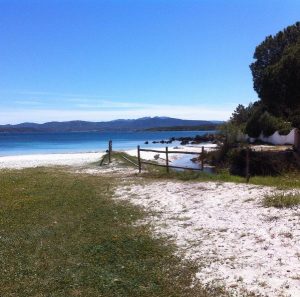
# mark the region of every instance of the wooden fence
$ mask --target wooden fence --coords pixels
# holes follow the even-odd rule
[[[202,146],[200,154],[199,152],[175,151],[177,150],[175,150],[169,151],[168,147],[166,147],[164,151],[160,150],[148,149],[143,149],[139,146],[137,147],[138,163],[139,173],[141,173],[142,169],[142,164],[152,165],[161,167],[165,167],[168,173],[170,168],[177,169],[194,170],[198,170],[203,171],[204,167],[204,147]],[[200,168],[185,167],[179,166],[174,166],[169,164],[169,154],[181,154],[196,155],[200,156],[201,164]],[[141,156],[141,152],[147,152],[164,153],[166,156],[165,161],[166,161],[165,165],[147,161],[142,160]]]
[[[197,152],[179,151],[175,150],[169,151],[168,147],[165,148],[165,150],[145,149],[140,148],[140,146],[137,146],[138,164],[123,155],[121,155],[122,158],[133,165],[138,168],[140,174],[142,170],[142,164],[152,165],[154,166],[165,167],[168,174],[170,168],[177,169],[192,170],[203,171],[204,169],[205,153],[204,146],[201,147],[201,152]],[[201,163],[200,168],[185,167],[170,165],[169,154],[176,154],[199,155]],[[161,164],[143,160],[141,157],[141,152],[153,152],[161,154],[162,153],[166,155],[165,164]],[[250,154],[251,150],[248,145],[246,149],[245,168],[245,173],[246,181],[248,184],[250,177]],[[108,164],[111,163],[112,151],[112,140],[110,140],[108,146],[107,154],[103,156],[99,166],[102,166],[106,157],[108,157]]]
[[[165,148],[165,150],[145,149],[140,148],[140,146],[137,146],[137,150],[138,164],[131,160],[125,156],[121,155],[121,157],[133,165],[138,168],[140,174],[142,170],[142,164],[157,166],[166,168],[166,171],[169,173],[170,168],[175,169],[192,170],[199,171],[203,171],[204,169],[205,153],[204,146],[201,147],[201,152],[196,152],[182,151],[174,150],[170,151],[168,147]],[[188,167],[170,165],[169,156],[169,154],[177,154],[196,155],[200,157],[201,165],[200,163],[200,168]],[[141,152],[153,152],[161,154],[162,153],[166,155],[165,162],[165,164],[161,164],[149,161],[143,160],[141,157]],[[108,146],[107,154],[103,156],[103,157],[100,163],[100,166],[104,165],[104,161],[107,157],[108,159],[108,164],[111,163],[112,151],[112,142],[110,139]]]

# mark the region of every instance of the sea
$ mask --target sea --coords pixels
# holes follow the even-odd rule
[[[134,149],[139,145],[144,148],[151,147],[165,147],[167,144],[154,144],[151,142],[156,141],[167,140],[173,137],[193,137],[197,135],[203,135],[207,133],[214,133],[214,131],[159,131],[155,132],[145,131],[139,132],[84,132],[50,133],[0,133],[0,156],[26,155],[37,154],[62,153],[69,153],[92,152],[105,151],[108,147],[108,141],[112,140],[114,150],[123,150]],[[173,142],[172,146],[180,144],[178,142]],[[150,144],[144,144],[147,140]]]

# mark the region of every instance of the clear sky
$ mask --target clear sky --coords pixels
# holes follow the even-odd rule
[[[257,99],[257,95],[253,90],[251,73],[249,68],[255,48],[267,35],[274,34],[283,28],[300,20],[300,0],[180,0],[116,0],[98,1],[84,0],[80,1],[54,0],[26,1],[0,0],[0,124],[17,123],[26,121],[43,122],[54,120],[72,120],[76,119],[98,121],[122,118],[135,118],[147,116],[168,116],[189,119],[223,120],[228,118],[238,103],[246,104]]]

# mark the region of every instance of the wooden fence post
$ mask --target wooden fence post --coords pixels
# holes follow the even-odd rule
[[[110,140],[109,143],[109,153],[108,151],[109,159],[109,163],[111,163],[111,159],[112,147],[112,140]]]
[[[204,168],[204,146],[202,146],[201,155],[201,169],[203,172]]]
[[[168,151],[168,147],[166,147],[166,168],[168,174],[169,172],[169,160]]]
[[[138,145],[137,149],[138,161],[139,173],[141,173],[141,168],[142,170],[141,165],[140,150],[140,146]]]
[[[250,177],[250,172],[249,168],[250,162],[250,158],[249,154],[250,150],[249,147],[247,147],[246,152],[246,181],[248,184]]]

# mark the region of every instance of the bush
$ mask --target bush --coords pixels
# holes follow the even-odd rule
[[[247,124],[246,127],[246,132],[250,137],[254,137],[257,138],[262,132],[265,137],[271,136],[274,132],[279,131],[279,134],[284,135],[288,134],[291,130],[292,128],[291,123],[283,121],[283,119],[276,117],[265,111],[265,112],[261,113],[261,111],[257,111],[250,119]]]
[[[258,108],[252,115],[246,124],[245,131],[246,134],[248,134],[248,136],[256,138],[261,134],[262,130],[261,124],[260,122],[260,118],[263,112],[262,108]]]
[[[279,135],[287,135],[291,132],[292,128],[291,124],[289,123],[287,123],[285,128],[282,128],[278,130]]]
[[[290,117],[290,121],[291,121],[293,127],[298,128],[300,129],[300,111],[298,111],[298,114],[294,114],[294,115]]]
[[[238,136],[242,134],[242,133],[239,126],[235,124],[230,121],[228,121],[220,127],[220,133],[219,138],[220,142],[218,142],[218,150],[210,152],[207,155],[207,159],[210,163],[211,164],[215,166],[220,166],[225,165],[226,162],[228,158],[227,155],[228,153],[232,148],[237,146],[237,142]]]
[[[264,112],[259,119],[261,128],[262,131],[264,136],[270,136],[275,132],[277,131],[279,125],[278,124],[277,118],[271,115],[267,112]]]
[[[298,160],[295,156],[293,151],[269,152],[262,152],[250,151],[249,154],[250,161],[249,166],[249,172],[251,176],[274,176],[279,175],[285,172],[294,171],[300,170],[300,164]],[[229,154],[230,173],[234,175],[245,176],[246,174],[246,149],[233,149]]]

